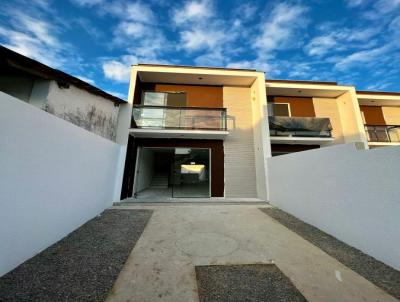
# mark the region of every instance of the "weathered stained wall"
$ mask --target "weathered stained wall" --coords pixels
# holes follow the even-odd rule
[[[251,97],[251,89],[238,87],[224,87],[223,90],[224,105],[227,109],[229,134],[224,141],[225,163],[225,197],[249,197],[258,198],[257,194],[255,158],[253,126],[253,119]]]
[[[115,141],[116,137],[119,107],[114,105],[114,103],[101,97],[93,95],[72,85],[68,88],[60,88],[55,81],[51,81],[49,92],[44,110],[87,130],[94,133],[111,140]]]

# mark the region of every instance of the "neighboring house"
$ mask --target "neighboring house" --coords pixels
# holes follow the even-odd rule
[[[22,100],[72,123],[76,125],[113,141],[116,141],[120,105],[126,102],[87,83],[80,79],[50,67],[12,51],[4,47],[0,46],[0,91]]]
[[[266,89],[268,104],[268,110],[272,156],[318,148],[332,145],[355,142],[362,142],[366,147],[366,142],[363,125],[361,119],[354,87],[338,85],[334,82],[291,81],[287,80],[266,80]]]
[[[365,131],[365,123],[369,125],[370,114],[365,114],[365,104],[370,105],[371,94],[384,113],[385,119],[371,124],[385,128],[386,133],[385,144],[391,144],[398,139],[399,109],[400,95],[396,94],[357,92],[353,86],[345,86],[332,82],[277,80],[265,80],[264,73],[255,70],[140,64],[132,67],[128,102],[132,108],[132,119],[130,128],[126,135],[127,152],[124,173],[121,198],[134,197],[139,198],[196,197],[245,198],[266,199],[267,193],[268,157],[340,144],[353,143],[365,149],[376,144],[370,130]],[[379,131],[379,140],[384,139]],[[374,128],[373,136],[379,130]]]
[[[383,146],[393,146],[400,145],[400,93],[388,92],[357,91],[357,96],[359,103],[363,121],[364,124],[369,146],[371,148]]]

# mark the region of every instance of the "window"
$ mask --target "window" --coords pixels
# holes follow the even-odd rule
[[[186,93],[184,92],[144,92],[143,99],[143,105],[160,106],[186,107]]]
[[[288,103],[268,103],[268,110],[269,116],[291,116],[290,109],[290,104]]]

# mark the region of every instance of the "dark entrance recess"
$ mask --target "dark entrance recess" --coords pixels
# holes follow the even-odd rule
[[[134,173],[135,172],[137,148],[138,146],[145,147],[184,148],[207,148],[211,149],[211,197],[224,197],[224,161],[223,140],[205,140],[183,139],[165,139],[135,138],[130,135],[128,142],[127,152],[125,164],[124,175],[121,193],[121,199],[132,197],[133,193]]]

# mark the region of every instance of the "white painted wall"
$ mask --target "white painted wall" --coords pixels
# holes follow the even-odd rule
[[[121,152],[121,146],[52,115],[6,94],[0,92],[0,251],[0,275],[2,275],[63,237],[111,205],[113,198],[117,166]]]
[[[154,167],[154,153],[152,149],[146,148],[140,148],[139,153],[139,157],[137,174],[136,176],[137,182],[135,185],[135,192],[139,192],[149,187],[151,183],[153,177]]]
[[[400,269],[400,204],[399,193],[400,165],[400,147],[391,147],[368,150],[356,150],[356,144],[345,144],[275,157],[268,159],[269,175],[270,203],[349,244],[397,269]]]
[[[257,71],[257,77],[251,86],[251,102],[253,121],[254,148],[255,156],[255,167],[256,175],[257,197],[266,201],[268,197],[267,178],[267,158],[271,156],[271,150],[267,104],[267,96],[265,84],[265,74]]]

